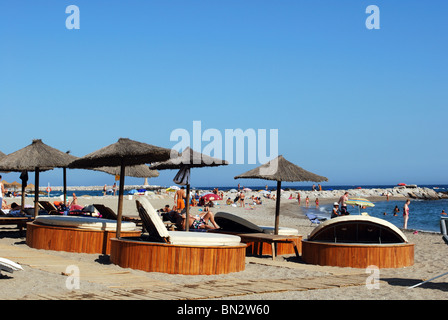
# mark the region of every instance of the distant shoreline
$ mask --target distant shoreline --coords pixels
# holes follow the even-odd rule
[[[408,198],[413,199],[436,200],[441,199],[448,199],[448,194],[445,192],[439,192],[431,188],[423,187],[417,187],[395,186],[396,187],[384,188],[371,188],[327,190],[318,191],[293,189],[289,188],[283,189],[282,194],[282,198],[288,197],[292,194],[295,198],[299,192],[303,201],[307,197],[314,198],[318,197],[322,200],[327,200],[338,199],[343,193],[348,192],[351,197],[357,197],[368,198],[374,201],[386,200],[388,194],[390,200],[395,199],[404,199]],[[67,186],[67,192],[78,191],[102,191],[105,186]],[[124,189],[127,191],[135,189],[139,190],[143,189],[148,190],[163,190],[168,187],[164,187],[155,185],[126,185]],[[51,186],[52,191],[63,191],[63,186]],[[47,187],[42,186],[38,189],[42,192],[45,192]],[[213,189],[212,188],[208,189],[195,189],[193,190],[210,191]],[[228,190],[224,190],[225,193],[232,193]],[[254,192],[258,193],[258,190],[248,191],[250,192]],[[108,191],[112,186],[107,186]]]

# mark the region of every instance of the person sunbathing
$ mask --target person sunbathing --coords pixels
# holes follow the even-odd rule
[[[78,204],[78,200],[76,195],[77,194],[73,193],[73,199],[71,203],[69,204],[70,210],[71,211],[81,211],[85,208],[84,207]]]
[[[190,228],[195,229],[219,229],[219,227],[216,223],[214,219],[214,214],[210,211],[208,206],[204,206],[204,210],[202,213],[195,216],[190,215],[189,224]],[[213,227],[208,225],[209,221],[212,223]]]

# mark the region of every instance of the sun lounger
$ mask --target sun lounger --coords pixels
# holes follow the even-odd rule
[[[33,220],[32,216],[25,215],[19,216],[11,215],[7,213],[3,212],[4,211],[0,209],[0,225],[16,225],[20,232],[26,227],[26,223],[29,222],[33,221]]]
[[[181,231],[168,231],[163,222],[151,204],[147,199],[143,197],[135,201],[144,229],[148,232],[150,241],[161,242],[176,245],[208,246],[237,246],[241,244],[241,239],[239,236],[223,234],[187,232]]]
[[[320,224],[321,222],[326,220],[326,218],[320,218],[313,214],[311,214],[307,213],[306,215],[310,222],[311,222],[310,226],[314,225],[315,224]]]
[[[53,215],[59,215],[63,214],[50,202],[48,201],[39,201],[38,203],[40,208],[46,211],[48,214]]]
[[[102,204],[92,204],[95,208],[103,218],[107,219],[116,220],[118,219],[118,215],[110,208]],[[122,216],[122,221],[127,221],[136,223],[137,225],[141,225],[141,219],[140,219],[136,217]]]
[[[255,247],[256,242],[260,244],[257,251],[258,255],[263,255],[263,243],[269,244],[271,248],[272,259],[275,259],[278,249],[276,249],[278,244],[283,244],[292,245],[295,254],[299,258],[299,251],[297,247],[297,243],[300,243],[300,237],[297,229],[284,227],[280,227],[278,236],[274,234],[274,227],[258,226],[247,220],[232,214],[224,212],[218,212],[215,216],[215,221],[221,228],[217,230],[210,230],[210,232],[220,232],[238,235],[243,243],[247,243],[251,244]],[[289,246],[285,251],[288,253],[292,252]]]
[[[259,226],[245,219],[235,215],[225,212],[217,212],[215,215],[215,219],[216,223],[220,226],[221,230],[228,231],[243,233],[259,233],[274,234],[275,228],[271,226]],[[298,230],[294,228],[283,227],[279,227],[279,235],[299,235]]]
[[[39,207],[45,211],[50,215],[63,215],[64,211],[59,210],[54,204],[48,201],[39,201]],[[86,206],[83,210],[71,210],[67,213],[70,215],[86,216],[89,215],[91,216],[92,212],[90,206]]]

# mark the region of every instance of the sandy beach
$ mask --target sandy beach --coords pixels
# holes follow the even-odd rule
[[[300,289],[300,279],[328,279],[334,276],[362,276],[367,280],[370,274],[363,269],[315,266],[305,263],[294,256],[279,256],[274,261],[269,257],[246,257],[246,270],[241,272],[222,275],[206,276],[191,276],[144,272],[138,270],[124,269],[110,263],[107,256],[30,249],[25,243],[26,237],[11,226],[0,226],[0,257],[8,258],[22,265],[24,270],[12,274],[3,272],[0,287],[0,299],[22,299],[97,299],[99,291],[113,299],[147,299],[144,295],[136,296],[135,292],[149,292],[159,283],[181,287],[186,285],[211,283],[224,280],[237,283],[243,281],[292,281],[297,284],[297,288],[292,287],[277,292],[270,290],[246,294],[240,291],[213,297],[213,299],[278,300],[436,300],[448,300],[448,276],[440,278],[413,289],[406,288],[447,271],[448,247],[438,233],[404,231],[410,242],[415,244],[415,264],[410,267],[395,269],[380,269],[378,289],[369,289],[366,284],[307,290]],[[229,206],[222,201],[211,210],[215,213],[221,211],[229,212],[242,217],[256,224],[269,226],[274,224],[275,200],[264,199],[263,204],[244,208]],[[280,226],[297,228],[304,239],[314,228],[303,214],[303,208],[298,206],[297,200],[282,196]],[[117,210],[117,196],[96,197],[82,196],[77,199],[81,205],[100,203]],[[80,272],[80,289],[68,290],[67,285],[67,265],[78,265]],[[148,196],[155,209],[161,208],[166,204],[173,205],[173,194],[167,194]],[[135,199],[125,195],[124,214],[130,216],[136,216]],[[51,265],[36,261],[32,263],[26,258],[31,255],[55,258],[59,262]],[[132,286],[128,282],[128,286],[115,284],[122,279],[137,279]],[[337,198],[321,197],[321,204],[334,202]],[[91,275],[110,275],[99,280]],[[192,213],[198,212],[198,207],[193,207]],[[27,198],[27,204],[31,204],[33,199]],[[123,292],[134,293],[126,297]],[[7,199],[10,203],[16,199]],[[180,297],[172,296],[172,300]],[[117,294],[118,287],[121,293]]]

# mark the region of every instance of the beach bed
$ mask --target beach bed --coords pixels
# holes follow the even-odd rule
[[[368,216],[342,216],[323,222],[311,232],[307,239],[302,241],[302,260],[307,263],[325,266],[350,267],[357,268],[366,268],[371,265],[375,265],[379,268],[398,268],[410,266],[414,264],[414,244],[409,243],[405,235],[394,225],[382,219]]]
[[[148,236],[142,237],[124,237],[111,239],[111,249],[110,258],[113,263],[124,268],[129,268],[152,272],[159,272],[173,274],[201,275],[222,274],[243,271],[245,267],[245,253],[246,245],[241,243],[241,238],[237,236],[200,232],[168,231],[163,222],[147,199],[141,197],[136,203],[144,228],[148,232]]]
[[[27,222],[27,231],[26,242],[29,247],[37,249],[61,251],[70,252],[108,254],[110,253],[110,239],[116,237],[116,221],[112,220],[91,217],[73,216],[55,216],[49,215],[47,216],[39,216],[32,222]],[[122,222],[122,236],[140,236],[141,230],[132,222]]]

